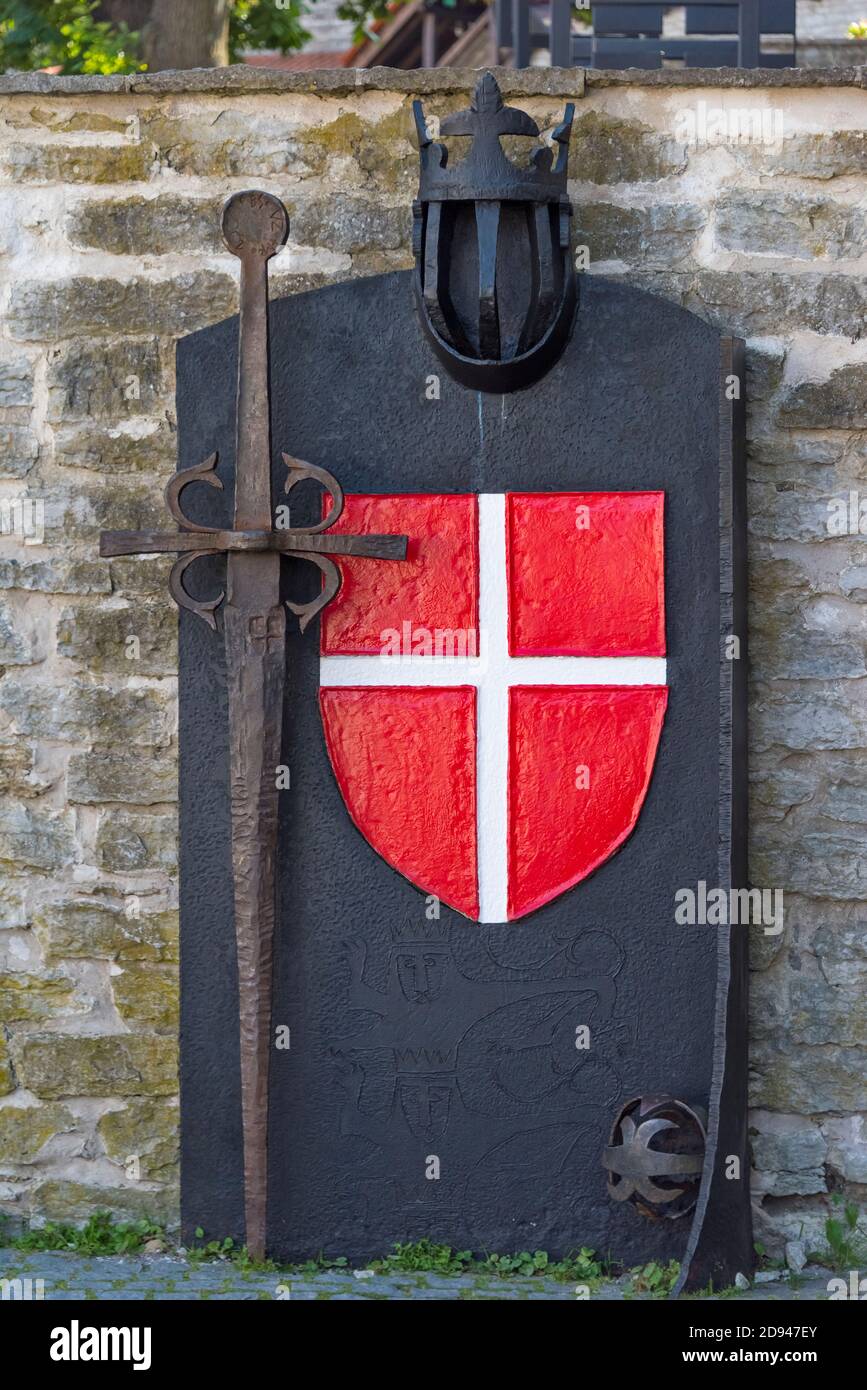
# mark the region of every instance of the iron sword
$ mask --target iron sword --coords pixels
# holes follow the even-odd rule
[[[289,220],[279,199],[259,191],[244,191],[228,199],[221,224],[227,248],[241,261],[234,518],[232,530],[190,521],[181,507],[181,493],[188,484],[199,481],[221,490],[216,454],[173,476],[166,487],[166,505],[180,528],[176,533],[103,531],[99,551],[103,557],[177,551],[168,586],[176,602],[217,629],[216,611],[223,605],[229,717],[229,752],[233,902],[238,971],[245,1226],[247,1247],[253,1258],[264,1258],[267,1226],[268,1115],[279,792],[278,783],[287,652],[286,606],[299,618],[301,630],[336,596],[342,579],[332,555],[398,560],[406,557],[406,536],[326,534],[344,511],[343,489],[329,471],[284,454],[286,494],[305,478],[319,482],[332,498],[328,514],[315,525],[276,530],[272,518],[268,343],[268,263],[286,240]],[[324,579],[321,592],[308,603],[280,602],[280,554],[300,556],[318,567]],[[227,555],[227,589],[214,600],[197,600],[185,589],[184,573],[197,557],[222,553]]]

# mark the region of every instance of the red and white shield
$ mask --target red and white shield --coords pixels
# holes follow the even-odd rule
[[[321,708],[329,756],[349,815],[373,848],[411,882],[473,920],[492,923],[522,918],[580,882],[612,855],[634,829],[650,780],[667,702],[663,558],[663,493],[655,492],[351,495],[333,532],[405,533],[410,537],[407,562],[387,565],[343,558],[343,590],[322,617]]]

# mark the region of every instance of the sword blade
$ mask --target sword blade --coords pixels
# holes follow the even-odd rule
[[[224,611],[229,717],[231,837],[235,928],[238,972],[246,1243],[252,1258],[264,1258],[267,1209],[267,1134],[274,936],[276,917],[276,867],[278,808],[277,770],[280,760],[286,657],[286,611],[279,601],[279,554],[229,555],[231,599]]]

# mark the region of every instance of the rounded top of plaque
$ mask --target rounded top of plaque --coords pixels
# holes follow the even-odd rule
[[[236,256],[252,255],[258,258],[267,259],[275,255],[287,238],[289,227],[288,215],[283,205],[276,196],[257,190],[247,190],[235,194],[226,201],[222,215],[222,231],[227,248]]]

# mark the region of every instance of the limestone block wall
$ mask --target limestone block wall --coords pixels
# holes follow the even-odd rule
[[[0,78],[0,1130],[0,1208],[15,1219],[82,1218],[99,1206],[173,1222],[177,1213],[176,620],[162,559],[99,561],[98,530],[163,525],[162,487],[174,466],[173,348],[176,338],[235,312],[237,263],[220,247],[219,206],[230,192],[253,184],[278,194],[291,213],[291,239],[272,267],[276,295],[410,265],[408,237],[417,158],[407,139],[409,101],[422,91],[433,115],[466,105],[470,72],[290,74],[229,70],[123,78]],[[578,102],[571,163],[578,243],[588,248],[588,273],[627,278],[747,338],[750,403],[752,882],[785,891],[785,932],[753,936],[752,1055],[754,1181],[760,1238],[772,1250],[789,1234],[819,1243],[831,1191],[867,1194],[867,875],[863,848],[867,815],[867,338],[866,333],[867,101],[861,69],[791,73],[588,73],[545,70],[503,74],[503,89],[550,127],[567,97]]]

